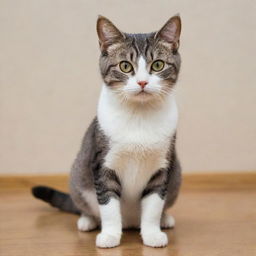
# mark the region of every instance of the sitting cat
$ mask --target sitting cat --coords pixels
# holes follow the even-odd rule
[[[119,246],[123,228],[140,228],[143,244],[154,247],[162,247],[167,245],[168,241],[166,233],[162,232],[160,228],[170,228],[174,226],[174,219],[165,212],[172,205],[177,197],[181,181],[181,170],[175,148],[175,143],[178,114],[173,89],[178,77],[181,60],[178,52],[181,27],[181,21],[179,16],[174,16],[157,32],[142,34],[133,34],[123,33],[106,18],[101,16],[97,20],[97,30],[101,53],[99,62],[103,85],[98,106],[97,115],[89,127],[82,142],[81,148],[73,165],[70,178],[70,195],[42,186],[33,187],[33,194],[61,210],[81,214],[77,224],[80,231],[89,231],[101,225],[101,231],[97,236],[96,245],[103,248]]]

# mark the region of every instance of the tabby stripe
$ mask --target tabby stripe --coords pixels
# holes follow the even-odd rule
[[[146,40],[146,44],[144,54],[147,59],[147,55],[149,47],[149,41],[147,37]]]
[[[105,76],[109,73],[110,69],[117,66],[119,64],[111,64],[113,65],[109,65],[105,73]]]
[[[137,57],[139,56],[139,51],[135,42],[135,38],[133,38],[132,43],[132,45],[135,50]]]

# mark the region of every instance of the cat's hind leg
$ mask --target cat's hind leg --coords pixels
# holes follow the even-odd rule
[[[77,226],[79,231],[90,231],[96,229],[98,225],[97,221],[93,217],[86,215],[82,214],[78,220],[77,222]]]

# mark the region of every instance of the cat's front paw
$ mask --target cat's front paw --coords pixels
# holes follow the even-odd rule
[[[168,243],[168,239],[167,234],[161,231],[156,231],[158,232],[146,233],[142,233],[142,237],[144,245],[146,245],[152,247],[165,247]]]
[[[120,243],[121,235],[112,235],[102,232],[101,233],[97,235],[96,240],[96,246],[102,248],[110,248],[118,246]]]

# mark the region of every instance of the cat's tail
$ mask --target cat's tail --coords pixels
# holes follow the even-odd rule
[[[63,211],[76,214],[80,214],[80,212],[75,205],[72,200],[69,194],[65,193],[59,191],[46,186],[36,186],[32,188],[32,193],[35,197],[44,201],[48,203],[52,206],[57,208]]]

